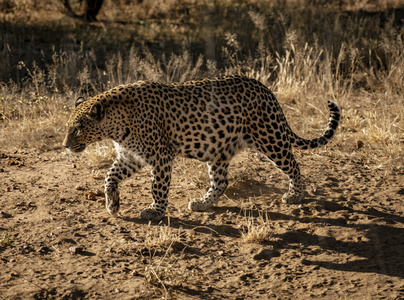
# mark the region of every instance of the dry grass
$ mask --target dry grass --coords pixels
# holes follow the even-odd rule
[[[3,237],[1,238],[0,239],[0,247],[3,247],[4,248],[13,244],[14,241],[11,239],[8,233],[5,233]]]
[[[251,212],[251,210],[244,209],[244,217],[239,222],[241,225],[241,237],[243,242],[250,243],[262,243],[268,241],[271,235],[271,230],[270,221],[267,213],[259,211],[258,217],[254,217]]]
[[[144,269],[144,277],[147,282],[160,288],[161,289],[165,299],[172,299],[171,289],[178,286],[180,286],[189,279],[192,274],[187,270],[183,270],[177,267],[175,262],[169,262],[167,258],[174,252],[180,249],[175,249],[178,245],[182,245],[181,240],[183,237],[183,233],[181,228],[175,229],[170,226],[170,218],[168,218],[168,224],[160,226],[151,226],[150,221],[142,244],[148,249],[149,255],[149,261]],[[155,256],[156,251],[162,249],[164,250],[164,254],[160,257]]]
[[[253,0],[244,2],[220,1],[209,4],[192,1],[147,1],[129,4],[125,1],[106,1],[99,17],[106,23],[89,26],[69,19],[60,12],[61,7],[48,1],[9,1],[0,4],[0,19],[9,21],[5,33],[0,33],[0,58],[3,67],[0,71],[0,142],[3,149],[37,148],[41,149],[60,148],[64,133],[64,125],[71,109],[73,100],[82,95],[89,97],[119,84],[145,79],[163,81],[183,81],[208,76],[242,73],[260,80],[275,92],[293,129],[301,136],[312,137],[322,133],[328,114],[326,99],[334,99],[343,108],[343,116],[339,133],[332,145],[326,147],[327,152],[336,147],[341,155],[366,158],[367,162],[377,164],[383,159],[386,165],[400,167],[403,150],[404,126],[403,92],[404,80],[404,48],[402,43],[404,29],[398,26],[393,14],[373,14],[400,6],[398,1],[354,1],[332,2],[329,6],[313,5],[313,1],[303,10],[301,1],[286,1],[283,5],[267,7],[263,2]],[[206,170],[199,162],[192,166],[200,171],[190,174],[186,166],[193,163],[180,160],[173,172],[195,177],[177,185],[195,187],[189,196],[196,197],[207,183],[207,177],[199,177]],[[90,146],[84,155],[92,166],[107,164],[114,157],[109,143]],[[10,34],[20,26],[23,18],[27,24],[25,35]],[[113,21],[137,20],[140,25],[134,27]],[[33,36],[40,36],[44,42],[38,43]],[[31,31],[31,25],[44,31]],[[26,52],[26,48],[43,50]],[[44,15],[53,15],[46,22]],[[299,18],[293,17],[298,8]],[[47,36],[55,36],[51,42]],[[128,12],[123,17],[121,10]]]
[[[136,234],[122,238],[113,242],[107,249],[109,253],[135,256],[142,260],[145,265],[141,270],[134,270],[131,275],[138,276],[141,272],[145,281],[161,290],[164,299],[173,299],[171,291],[185,283],[191,278],[198,275],[195,271],[191,271],[183,267],[179,267],[178,261],[183,257],[183,251],[187,246],[181,241],[185,239],[185,232],[180,228],[172,228],[168,217],[168,224],[164,225],[160,223],[158,226],[149,223],[144,234],[140,235]]]
[[[161,258],[153,260],[144,268],[144,277],[147,282],[152,285],[159,287],[161,290],[163,295],[162,299],[177,299],[173,294],[173,290],[177,287],[181,286],[189,280],[190,278],[195,276],[195,273],[186,269],[185,270],[179,269],[175,262],[170,264],[165,260],[165,256]]]
[[[156,227],[152,227],[150,221],[146,233],[144,240],[144,245],[149,249],[153,249],[160,248],[169,249],[175,243],[181,241],[182,234],[181,229],[175,229],[170,226],[170,220],[168,217],[168,224]]]

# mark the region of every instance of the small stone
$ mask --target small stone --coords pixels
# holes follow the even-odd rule
[[[102,190],[98,189],[93,193],[97,196],[101,196],[105,194],[104,193]]]
[[[364,145],[364,142],[360,140],[357,140],[356,143],[356,147],[357,149],[361,149]]]
[[[294,209],[291,211],[291,215],[292,214],[296,216],[300,214],[300,209],[298,208]]]
[[[97,197],[96,196],[93,192],[88,192],[86,196],[87,201],[88,200],[95,201]]]
[[[81,253],[84,249],[83,247],[76,246],[73,246],[69,247],[69,252],[71,252],[73,254],[77,254]]]
[[[44,246],[40,247],[37,251],[37,252],[45,254],[51,251],[50,248],[46,247],[47,246]]]
[[[85,189],[83,186],[79,185],[78,185],[74,188],[77,190],[81,191]]]
[[[3,218],[12,218],[12,215],[8,213],[1,211],[0,212],[0,217]]]
[[[280,252],[276,250],[264,249],[259,253],[257,254],[252,258],[255,260],[269,260],[273,257],[278,257],[280,256]]]
[[[130,231],[123,227],[121,227],[119,228],[120,232],[121,233],[129,233]]]

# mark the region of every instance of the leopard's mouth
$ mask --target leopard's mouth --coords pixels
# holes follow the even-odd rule
[[[84,144],[78,144],[67,148],[67,150],[68,150],[73,154],[78,154],[84,151],[86,147],[86,145]]]

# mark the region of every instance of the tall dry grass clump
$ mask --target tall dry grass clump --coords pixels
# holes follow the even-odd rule
[[[243,242],[250,243],[261,243],[269,241],[271,234],[271,228],[269,219],[268,214],[259,211],[258,217],[255,218],[250,211],[244,210],[244,218],[240,219],[240,223],[244,225],[241,229],[241,238]]]

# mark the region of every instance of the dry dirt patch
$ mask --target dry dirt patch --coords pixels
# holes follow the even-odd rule
[[[187,210],[187,203],[190,197],[203,193],[202,179],[186,175],[191,172],[187,165],[202,173],[204,166],[189,160],[179,160],[175,169],[168,216],[160,224],[146,223],[139,218],[139,212],[150,203],[149,173],[147,169],[121,185],[122,211],[118,218],[109,217],[103,205],[103,197],[98,193],[103,187],[102,175],[107,169],[93,171],[79,158],[72,158],[60,152],[36,153],[29,152],[1,153],[0,164],[0,222],[0,299],[58,298],[110,299],[159,298],[190,299],[313,298],[377,298],[398,299],[404,297],[404,253],[403,172],[372,168],[351,160],[336,159],[331,151],[297,156],[306,179],[307,197],[301,205],[286,205],[279,203],[282,193],[286,191],[287,181],[272,166],[257,154],[244,152],[235,159],[231,168],[231,186],[215,208],[205,213],[192,213]],[[267,234],[262,241],[248,242],[244,235],[253,228],[265,228]]]

